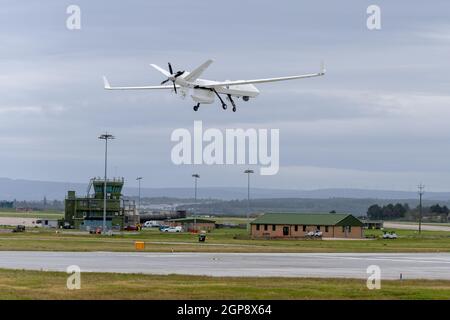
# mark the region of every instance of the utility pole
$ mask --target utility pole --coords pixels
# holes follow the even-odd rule
[[[194,194],[195,206],[197,203],[197,179],[201,178],[200,177],[200,175],[195,173],[196,174],[192,174],[192,176],[194,179],[194,190],[195,188]],[[196,212],[194,212],[194,227],[195,231],[197,231],[196,218]]]
[[[137,177],[136,180],[138,180],[139,187],[138,188],[138,214],[140,214],[141,198],[141,180],[144,178],[142,177]]]
[[[98,138],[104,140],[105,140],[105,154],[104,175],[104,191],[103,216],[103,224],[102,233],[106,233],[106,206],[107,200],[106,202],[107,196],[107,161],[108,141],[110,139],[115,139],[114,135],[108,134],[106,131],[106,133],[99,136]]]
[[[418,186],[419,202],[419,234],[421,234],[422,214],[422,197],[424,193],[424,189],[425,187],[421,182]]]
[[[254,173],[254,171],[250,169],[248,169],[243,172],[247,174],[247,181],[248,179],[247,188],[247,216],[246,214],[247,220],[247,231],[249,231],[250,227],[249,229],[250,224],[249,223],[250,205],[250,174]]]

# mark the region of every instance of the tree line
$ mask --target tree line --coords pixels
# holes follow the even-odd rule
[[[402,219],[411,220],[415,219],[419,216],[420,212],[420,207],[411,208],[407,203],[402,204],[400,203],[391,203],[386,205],[381,206],[377,204],[374,204],[369,207],[367,211],[367,218],[375,220],[389,220]],[[448,218],[450,211],[446,205],[435,204],[430,206],[422,206],[422,217],[426,220],[434,220],[438,219],[443,222],[448,222]]]

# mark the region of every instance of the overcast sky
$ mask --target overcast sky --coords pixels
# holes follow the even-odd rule
[[[413,190],[420,181],[433,191],[450,190],[450,94],[450,24],[448,20],[449,1],[395,1],[181,1],[9,1],[3,0],[0,12],[0,177],[55,181],[88,182],[89,177],[103,175],[103,144],[96,137],[106,130],[118,137],[110,145],[110,175],[123,176],[133,185],[136,176],[144,176],[144,187],[184,187],[192,185],[191,173],[198,172],[201,176],[201,186],[246,186],[246,180],[242,166],[175,166],[170,159],[170,133],[177,128],[192,129],[194,120],[203,120],[204,127],[227,128],[280,128],[280,172],[274,176],[254,175],[253,184],[259,187],[307,189],[341,187]],[[192,111],[193,102],[165,91],[104,91],[101,76],[106,74],[113,85],[157,85],[165,78],[148,64],[155,63],[165,67],[169,60],[176,70],[190,70],[210,58],[215,60],[202,77],[215,80],[256,78],[317,72],[321,60],[325,60],[328,72],[326,77],[257,85],[261,92],[257,99],[238,103],[238,112],[223,111],[218,103],[203,107],[196,113]],[[382,30],[369,31],[366,26],[366,9],[371,3],[381,6]],[[66,27],[66,8],[73,3],[81,7],[81,30],[70,31]]]

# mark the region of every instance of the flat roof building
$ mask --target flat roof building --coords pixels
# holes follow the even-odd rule
[[[58,228],[59,224],[59,220],[57,219],[38,219],[37,221],[36,219],[36,224],[39,225],[44,228]]]
[[[173,219],[167,220],[168,224],[173,227],[180,226],[182,227],[184,231],[191,232],[193,231],[196,232],[204,230],[205,231],[210,231],[214,229],[215,227],[215,222],[214,220],[197,217],[189,217],[187,218]]]
[[[337,214],[331,213],[323,214],[319,213],[315,214],[291,213],[267,213],[251,222],[251,236],[255,238],[305,238],[309,232],[314,232],[318,231],[322,232],[322,237],[337,238],[363,238],[363,223],[351,214]]]
[[[363,222],[365,230],[366,229],[382,229],[384,225],[384,222],[381,220],[368,220],[362,219],[364,220],[360,220]]]

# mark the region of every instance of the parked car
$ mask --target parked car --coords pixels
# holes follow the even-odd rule
[[[101,227],[97,227],[97,228],[90,229],[89,232],[91,234],[100,234],[102,233],[102,229]]]
[[[11,231],[15,233],[18,232],[25,232],[25,226],[23,225],[18,225]]]
[[[68,222],[65,222],[62,226],[63,229],[72,229],[75,227],[71,226]]]
[[[138,231],[139,229],[137,226],[133,225],[129,225],[123,228],[125,229],[123,230],[128,231]]]
[[[322,237],[322,232],[318,230],[314,231],[310,231],[307,233],[306,234],[307,237]]]
[[[180,226],[176,226],[178,227],[171,227],[164,229],[164,232],[180,232],[182,231],[182,227]]]
[[[393,232],[385,232],[383,235],[383,239],[397,239],[398,237],[396,233],[392,231]]]
[[[159,227],[159,231],[163,232],[165,229],[169,228],[169,226],[162,225]]]

